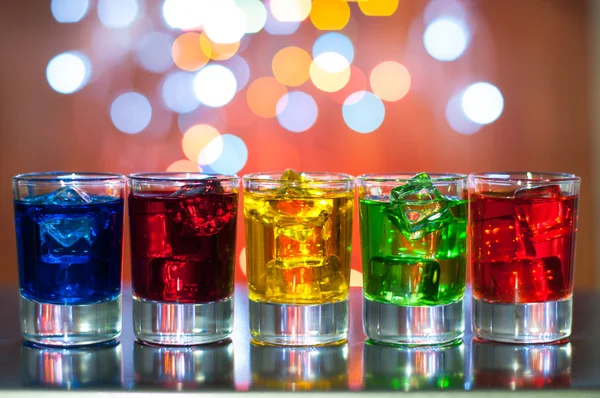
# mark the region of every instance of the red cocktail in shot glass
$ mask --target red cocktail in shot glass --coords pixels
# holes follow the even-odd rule
[[[234,176],[193,173],[140,173],[129,176],[129,215],[130,219],[134,331],[137,338],[150,343],[172,345],[189,345],[207,343],[222,340],[232,333],[233,319],[233,303],[236,226],[239,178]]]
[[[471,277],[473,293],[472,314],[473,333],[479,338],[496,341],[518,343],[538,343],[558,341],[571,335],[573,278],[576,228],[580,178],[572,174],[523,172],[519,173],[479,173],[469,175],[469,219],[471,238]]]

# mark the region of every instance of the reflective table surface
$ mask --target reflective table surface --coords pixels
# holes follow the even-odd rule
[[[248,328],[248,303],[246,285],[237,285],[235,301],[235,330],[230,340],[214,345],[190,347],[159,347],[143,345],[135,341],[131,325],[131,294],[125,289],[123,304],[123,332],[119,342],[100,347],[73,349],[42,348],[29,345],[20,339],[18,316],[18,293],[16,288],[0,289],[0,319],[3,325],[0,329],[0,396],[27,396],[55,390],[57,395],[69,390],[80,395],[107,391],[124,393],[156,391],[186,391],[196,393],[231,393],[242,392],[263,394],[267,391],[350,391],[376,394],[397,391],[461,393],[467,390],[487,395],[494,389],[503,394],[509,390],[545,391],[561,396],[600,389],[600,309],[598,293],[579,292],[574,295],[573,337],[568,341],[550,345],[508,345],[474,341],[469,332],[461,342],[449,346],[416,348],[385,346],[366,342],[361,323],[362,299],[360,288],[352,288],[350,300],[350,332],[348,342],[340,346],[291,348],[260,346],[251,343]]]

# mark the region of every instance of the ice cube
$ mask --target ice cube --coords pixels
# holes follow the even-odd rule
[[[92,217],[82,216],[53,215],[44,217],[39,223],[40,229],[40,237],[42,261],[49,263],[61,264],[65,265],[86,263],[90,260],[88,255],[91,246],[95,240],[97,233],[95,229],[94,220]]]
[[[48,204],[67,205],[86,204],[92,202],[92,198],[85,192],[79,188],[72,186],[65,186],[55,191],[47,196],[45,203]]]
[[[341,261],[336,255],[330,255],[319,268],[319,279],[321,294],[324,295],[328,295],[338,293],[344,291],[347,287],[347,282],[341,268]]]
[[[408,239],[387,216],[382,223],[382,233],[379,242],[379,252],[402,257],[412,257],[429,258],[433,259],[436,255],[436,250],[440,243],[441,235],[442,230],[437,230],[425,235],[418,239]]]
[[[143,256],[170,256],[172,251],[170,227],[167,227],[167,218],[165,214],[149,214],[141,216],[135,216],[136,233],[143,234],[148,238],[145,242],[146,246],[138,248],[143,251]],[[147,234],[146,231],[154,231],[151,233]]]
[[[276,207],[277,201],[267,200],[266,198],[256,197],[249,194],[245,194],[244,199],[244,204],[243,208],[245,216],[250,218],[258,222],[266,224],[275,225],[280,216],[280,214]]]
[[[305,181],[306,179],[304,174],[296,171],[292,169],[286,169],[282,175],[280,180],[287,181]]]
[[[194,197],[200,195],[206,195],[212,193],[222,193],[224,192],[223,188],[219,182],[213,179],[207,179],[201,183],[190,184],[181,186],[178,190],[171,194],[170,197]]]
[[[170,258],[164,258],[156,257],[151,260],[149,265],[150,269],[150,274],[157,277],[158,281],[162,282],[162,293],[164,298],[168,300],[175,300],[180,299],[188,294],[193,296],[193,293],[198,291],[198,271],[204,264],[200,262]]]
[[[502,302],[535,302],[551,300],[559,298],[564,294],[565,288],[562,275],[561,262],[558,257],[553,256],[540,259],[529,259],[515,260],[503,263],[496,263],[489,267],[495,290],[490,296]]]
[[[371,293],[379,292],[380,298],[390,302],[400,302],[406,304],[423,300],[434,300],[438,299],[440,275],[440,266],[438,262],[431,260],[426,260],[395,258],[388,257],[384,258],[375,257],[371,259],[371,268],[374,275],[383,273],[383,275],[373,279],[373,283],[377,283],[381,286],[368,286]]]
[[[534,198],[547,199],[556,199],[560,198],[561,194],[561,190],[560,186],[556,185],[548,185],[546,186],[522,188],[515,191],[514,196],[518,198],[528,198],[532,199]]]
[[[543,242],[564,236],[572,232],[573,228],[573,219],[572,208],[566,204],[564,200],[560,196],[550,199],[518,201],[516,208],[517,217],[524,237],[534,243]]]
[[[312,300],[320,298],[319,272],[320,260],[315,260],[299,259],[286,261],[274,260],[269,261],[266,265],[266,284],[267,288],[266,293],[268,297],[277,297],[293,295],[298,297],[298,299]]]
[[[425,235],[439,229],[443,228],[451,222],[453,217],[448,208],[448,200],[437,190],[429,176],[425,173],[419,173],[405,184],[401,186],[393,188],[390,194],[390,204],[387,206],[386,211],[391,220],[408,239],[420,239]]]
[[[536,253],[532,245],[529,240],[523,238],[517,219],[514,216],[508,215],[506,216],[472,221],[473,230],[478,232],[472,234],[472,238],[473,242],[472,247],[476,250],[473,254],[479,261],[486,262],[497,262],[510,261],[517,258],[535,257]]]
[[[175,223],[182,227],[182,233],[186,235],[203,236],[211,236],[218,233],[231,222],[235,221],[237,210],[237,205],[234,196],[222,195],[203,195],[167,204],[167,210]]]

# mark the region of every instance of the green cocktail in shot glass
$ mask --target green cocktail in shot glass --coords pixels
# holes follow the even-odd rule
[[[383,343],[420,345],[448,343],[460,338],[464,332],[463,298],[465,293],[467,208],[467,176],[458,174],[368,174],[357,178],[360,218],[363,276],[364,305],[363,317],[365,332],[369,339]]]

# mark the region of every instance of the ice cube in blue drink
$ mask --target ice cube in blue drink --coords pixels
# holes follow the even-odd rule
[[[97,235],[94,219],[90,214],[50,214],[41,216],[40,223],[41,258],[43,262],[54,264],[60,264],[61,269],[66,268],[72,264],[82,264],[90,261],[89,255],[90,249]],[[79,188],[70,186],[61,188],[50,194],[44,196],[40,204],[74,206],[92,203],[91,197]]]

